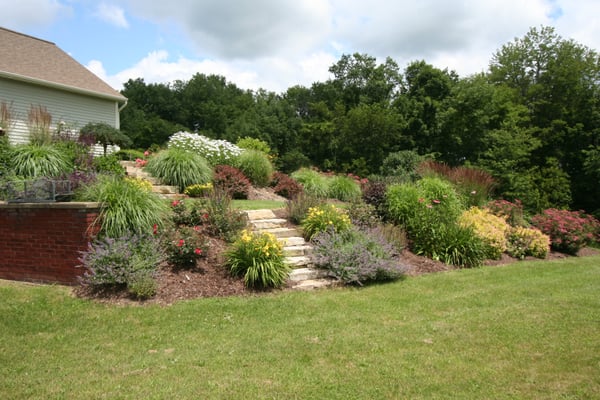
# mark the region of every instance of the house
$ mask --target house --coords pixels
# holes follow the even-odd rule
[[[44,123],[49,125],[49,129],[54,132],[61,126],[68,127],[75,132],[89,122],[104,122],[118,129],[120,125],[119,112],[127,103],[127,99],[53,43],[0,27],[0,127],[13,144],[28,142],[33,125]]]

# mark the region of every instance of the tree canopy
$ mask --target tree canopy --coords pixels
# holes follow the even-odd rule
[[[294,86],[279,94],[263,90],[251,91],[241,89],[221,76],[196,74],[190,80],[159,84],[147,84],[141,79],[131,80],[124,84],[123,93],[130,101],[122,113],[122,130],[131,138],[134,147],[145,148],[153,144],[162,145],[177,130],[197,131],[211,138],[226,139],[235,143],[241,138],[256,138],[266,143],[277,157],[278,168],[285,170],[308,163],[322,169],[366,175],[378,173],[388,155],[403,151],[411,151],[454,166],[467,165],[483,168],[492,174],[498,182],[497,195],[510,199],[520,198],[531,211],[550,206],[580,208],[592,212],[599,209],[598,158],[600,142],[600,59],[597,52],[573,41],[561,38],[552,27],[531,28],[524,36],[504,45],[492,54],[488,72],[460,78],[455,72],[437,68],[423,60],[410,62],[403,70],[389,57],[382,62],[367,54],[345,54],[328,69],[332,77],[324,82],[315,82],[310,87]]]

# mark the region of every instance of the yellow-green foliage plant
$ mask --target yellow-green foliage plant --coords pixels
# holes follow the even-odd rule
[[[527,256],[531,256],[542,259],[546,258],[550,250],[550,237],[539,230],[534,228],[515,227],[510,229],[508,236],[508,254],[514,257],[522,259]]]
[[[265,232],[259,233],[243,230],[240,236],[226,253],[226,264],[234,276],[243,276],[246,287],[259,287],[263,288],[274,287],[279,287],[286,283],[290,271],[290,267],[284,263],[283,248],[272,233]]]
[[[189,186],[185,188],[184,193],[185,194],[191,197],[204,197],[209,196],[213,189],[212,181],[204,184],[194,184]]]
[[[349,229],[352,225],[350,218],[346,210],[341,209],[332,204],[325,204],[323,205],[309,208],[307,217],[303,220],[301,225],[305,239],[310,240],[315,237],[318,233],[332,230],[335,232],[340,233]]]
[[[510,227],[506,220],[491,213],[489,210],[476,207],[472,207],[459,216],[459,224],[465,227],[471,227],[474,231],[476,236],[482,239],[485,245],[487,258],[495,259],[499,259],[503,253],[507,250],[508,246],[507,237],[510,230]]]

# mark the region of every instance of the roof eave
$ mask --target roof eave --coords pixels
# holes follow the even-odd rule
[[[76,87],[34,78],[4,71],[0,71],[0,77],[4,77],[10,79],[38,85],[70,92],[111,100],[121,103],[127,103],[127,98],[121,95],[113,95],[109,94]]]

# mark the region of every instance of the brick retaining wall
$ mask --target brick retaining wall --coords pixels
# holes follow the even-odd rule
[[[97,228],[91,228],[100,211],[100,204],[71,202],[61,203],[12,203],[0,202],[0,279],[42,282],[52,282],[64,284],[77,284],[77,277],[83,273],[82,268],[76,268],[81,251],[86,250],[91,237],[97,232]]]

